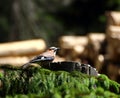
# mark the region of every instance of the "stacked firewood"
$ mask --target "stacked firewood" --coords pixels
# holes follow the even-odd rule
[[[85,36],[62,36],[61,38],[60,36],[59,43],[61,49],[60,54],[60,55],[64,57],[68,60],[80,61],[82,60],[78,57],[81,56],[82,56],[85,50],[85,47],[88,43],[88,38]]]
[[[106,32],[107,34],[106,35],[108,46],[107,44],[107,49],[106,62],[109,62],[109,64],[105,66],[107,66],[107,73],[111,79],[117,80],[118,76],[120,78],[120,12],[108,12],[107,15],[108,22]],[[120,79],[118,80],[120,81]]]
[[[29,61],[29,59],[30,59],[35,55],[42,53],[46,48],[46,45],[44,40],[40,39],[35,39],[33,40],[20,41],[14,42],[4,43],[0,44],[0,65],[5,64],[15,65],[18,66],[23,64]]]
[[[115,62],[119,62],[120,60],[120,12],[110,12],[107,14],[108,16],[107,20],[108,18],[108,24],[106,32],[107,32],[107,37],[108,45],[107,52],[109,53],[107,53],[109,57],[109,59],[110,59]]]
[[[88,38],[89,42],[86,48],[87,52],[86,56],[88,56],[89,57],[91,61],[93,66],[97,68],[97,70],[100,70],[102,66],[104,60],[104,56],[102,52],[100,51],[104,51],[104,48],[102,48],[102,44],[105,42],[106,36],[104,33],[98,33],[94,32],[96,33],[90,33],[88,34]]]
[[[98,64],[99,56],[99,51],[101,47],[101,43],[105,40],[105,34],[101,33],[90,33],[86,36],[62,36],[59,41],[60,42],[60,46],[62,50],[61,49],[60,55],[61,55],[69,60],[79,61],[83,63],[87,63],[95,67],[94,64],[95,66],[97,62]]]

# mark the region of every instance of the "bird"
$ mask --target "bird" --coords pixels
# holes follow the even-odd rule
[[[36,63],[42,66],[44,64],[52,62],[55,58],[57,50],[61,48],[55,47],[51,47],[45,52],[44,52],[41,54],[37,56],[36,56],[28,62],[23,65],[22,66],[23,69],[27,68],[31,63]]]

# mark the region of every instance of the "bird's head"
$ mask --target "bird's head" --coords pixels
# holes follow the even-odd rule
[[[51,47],[50,46],[49,51],[54,51],[55,52],[59,49],[61,48],[55,47]]]
[[[51,51],[55,53],[56,55],[57,50],[61,48],[55,47],[51,47],[47,50],[50,51]]]

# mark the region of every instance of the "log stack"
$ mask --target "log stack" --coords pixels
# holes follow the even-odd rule
[[[92,65],[98,69],[96,70],[100,70],[102,64],[104,60],[104,58],[103,53],[102,55],[100,51],[102,48],[101,47],[103,42],[105,41],[106,37],[107,36],[103,33],[94,32],[92,34],[92,32],[87,35],[88,39],[88,44],[86,48],[86,53],[85,51],[86,55],[86,57],[87,55],[93,64]]]
[[[4,43],[0,44],[0,64],[6,64],[17,65],[21,65],[29,61],[29,59],[35,55],[37,55],[43,52],[46,48],[46,44],[44,40],[40,39],[35,39],[31,40],[21,41],[14,42]]]
[[[85,36],[62,36],[61,38],[60,36],[59,43],[61,49],[60,54],[60,55],[64,57],[68,60],[80,61],[79,55],[80,56],[82,56],[83,52],[84,54],[85,47],[88,43],[88,38]]]
[[[110,61],[109,62],[106,66],[107,66],[107,72],[110,78],[112,79],[120,82],[120,78],[119,80],[120,76],[120,12],[107,12],[107,20],[108,18],[107,24],[108,22],[106,32],[107,33],[106,36],[108,44],[107,49],[107,53],[106,60],[107,58],[106,62]]]
[[[120,59],[120,12],[108,12],[107,14],[108,24],[106,32],[107,33],[106,37],[107,36],[108,45],[107,50],[108,54],[107,52],[109,59],[110,59],[115,62],[119,62],[120,61],[119,57]]]
[[[61,49],[60,55],[61,55],[67,59],[68,60],[80,61],[82,63],[87,63],[95,67],[94,64],[95,66],[97,62],[98,64],[99,56],[99,51],[101,47],[101,43],[105,40],[105,34],[101,33],[91,33],[86,36],[62,36],[59,41],[59,42]]]

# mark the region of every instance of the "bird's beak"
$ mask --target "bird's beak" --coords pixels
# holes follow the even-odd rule
[[[56,50],[59,50],[60,48],[58,46]]]
[[[58,46],[56,49],[56,51],[60,49]]]
[[[59,47],[55,47],[57,48],[53,51],[56,51],[60,49]]]

